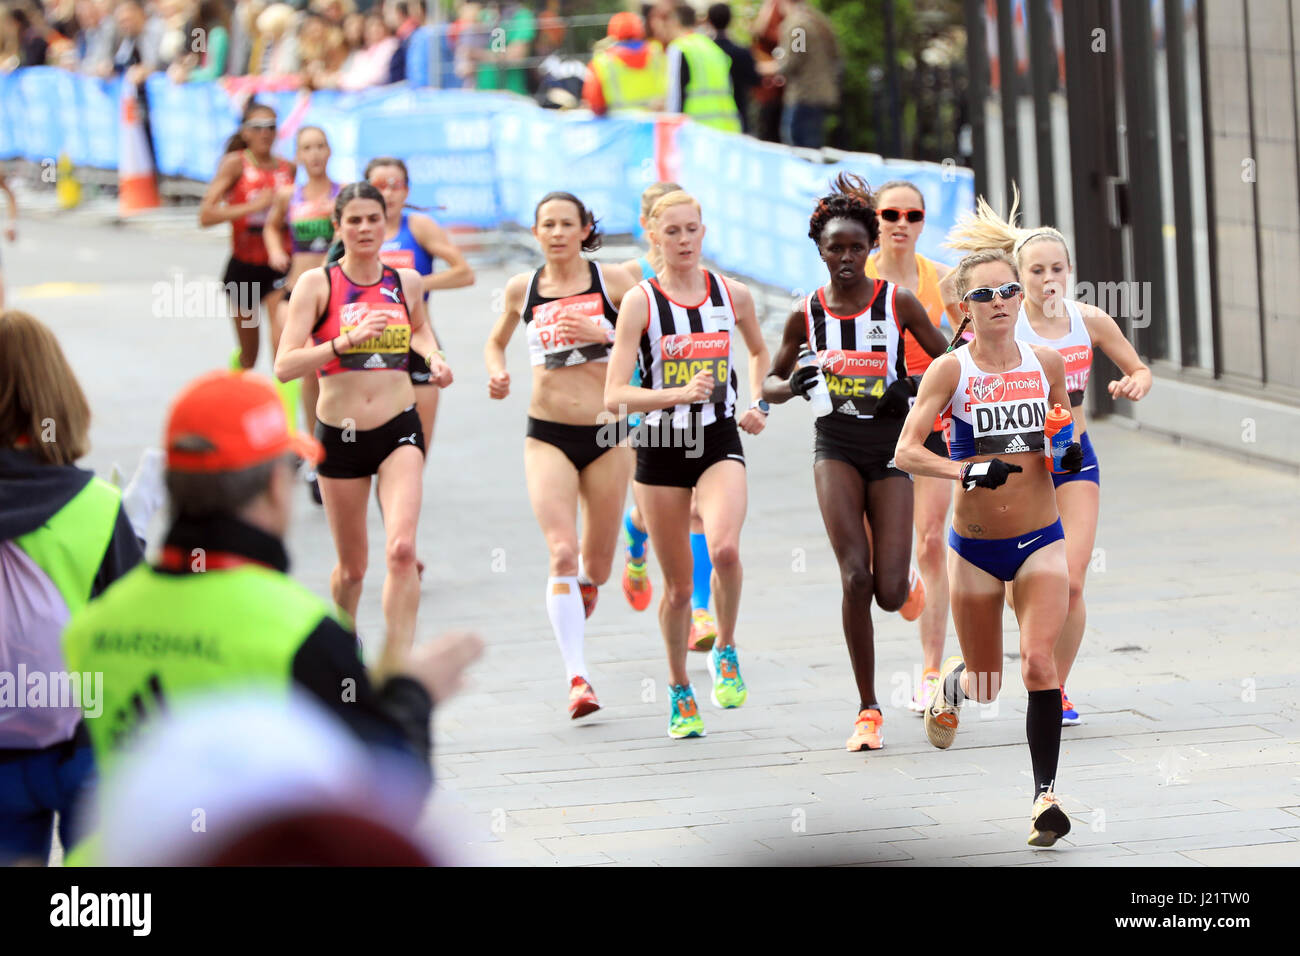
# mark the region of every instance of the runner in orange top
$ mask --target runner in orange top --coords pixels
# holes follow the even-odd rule
[[[919,621],[923,661],[922,676],[908,708],[919,716],[933,695],[943,655],[949,608],[945,531],[945,524],[952,497],[951,482],[924,475],[913,475],[913,519],[916,535],[916,561],[924,588],[925,603]],[[950,268],[916,253],[916,244],[924,227],[925,201],[918,187],[904,180],[893,180],[881,186],[876,195],[880,231],[878,252],[867,261],[866,272],[869,277],[886,279],[916,294],[932,323],[951,336],[939,283],[951,274]],[[910,376],[921,376],[933,361],[909,332],[904,337],[907,371]],[[938,417],[925,445],[934,454],[947,455],[942,417]]]

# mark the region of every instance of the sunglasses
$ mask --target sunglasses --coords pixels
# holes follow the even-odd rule
[[[277,122],[274,120],[253,120],[245,123],[246,128],[253,130],[269,130],[274,131],[277,127]]]
[[[1022,286],[1016,282],[1009,282],[997,288],[983,287],[969,290],[962,299],[982,303],[987,303],[993,300],[995,293],[1005,300],[1009,300],[1022,293]]]
[[[904,215],[909,223],[915,223],[923,221],[925,217],[925,210],[914,208],[909,209],[887,208],[878,210],[878,215],[887,222],[897,222]]]

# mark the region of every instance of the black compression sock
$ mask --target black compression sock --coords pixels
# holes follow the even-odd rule
[[[1035,799],[1044,792],[1052,788],[1057,772],[1060,748],[1062,709],[1060,689],[1052,689],[1029,691],[1026,719],[1026,731],[1035,781]]]
[[[944,685],[943,695],[946,703],[953,706],[960,706],[967,697],[961,686],[960,678],[965,669],[965,664],[961,662],[948,676]]]

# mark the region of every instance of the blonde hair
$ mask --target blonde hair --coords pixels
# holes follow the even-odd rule
[[[12,448],[24,445],[46,464],[70,465],[89,452],[90,409],[85,396],[54,334],[36,318],[19,310],[0,311],[0,447]]]
[[[1013,258],[1003,248],[986,248],[967,255],[959,262],[954,271],[953,284],[960,301],[969,289],[971,273],[976,266],[994,262],[1001,262],[1009,266],[1018,281],[1019,273],[1017,265]],[[947,351],[952,351],[960,342],[964,331],[970,322],[970,314],[966,313],[955,332]]]
[[[1006,218],[1000,217],[982,195],[977,200],[976,212],[963,214],[951,231],[945,245],[953,249],[971,251],[999,249],[1015,257],[1017,264],[1024,246],[1040,239],[1049,239],[1059,242],[1066,251],[1067,264],[1070,258],[1068,245],[1062,233],[1048,225],[1034,229],[1023,229],[1016,225],[1020,197],[1018,189],[1013,183],[1013,197],[1010,212]]]
[[[702,216],[700,204],[694,197],[679,188],[675,191],[667,192],[654,201],[647,219],[647,223],[654,223],[669,209],[679,205],[688,204],[692,205],[698,214]]]
[[[682,187],[674,182],[661,181],[653,184],[645,189],[641,195],[640,208],[640,215],[645,222],[649,223],[652,209],[657,200],[668,193],[682,191]],[[655,273],[662,271],[663,265],[663,255],[657,244],[653,240],[648,238],[648,249],[646,257]]]

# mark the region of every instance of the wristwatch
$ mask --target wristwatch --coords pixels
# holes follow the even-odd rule
[[[760,399],[751,405],[751,408],[759,410],[763,415],[768,415],[770,411],[770,405],[765,399]]]

